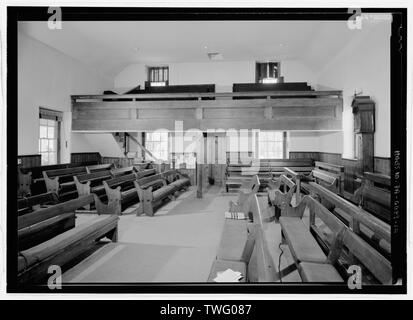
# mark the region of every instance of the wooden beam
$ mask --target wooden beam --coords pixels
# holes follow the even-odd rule
[[[286,96],[302,96],[306,97],[311,96],[342,96],[342,91],[262,91],[260,92],[226,92],[220,93],[216,92],[212,93],[172,93],[150,94],[125,94],[119,95],[115,94],[111,95],[72,95],[71,97],[72,101],[84,100],[123,99],[150,99],[173,98],[196,98],[203,97],[207,98],[228,97],[252,97],[256,96],[261,97],[273,96],[277,97]],[[124,101],[128,103],[133,101]]]
[[[204,119],[200,120],[194,119],[183,120],[183,130],[187,130],[197,128],[201,130],[216,129],[221,129],[225,130],[232,129],[242,129],[251,128],[265,130],[274,130],[275,127],[278,130],[319,130],[342,131],[342,123],[341,119],[334,119],[300,118],[272,119],[274,120],[262,119],[240,119],[235,117],[232,119]],[[175,130],[175,121],[179,121],[183,119],[175,119],[153,119],[149,121],[146,119],[124,120],[115,119],[109,120],[80,119],[72,121],[72,131],[82,131],[129,132],[150,131],[162,128],[169,130]]]

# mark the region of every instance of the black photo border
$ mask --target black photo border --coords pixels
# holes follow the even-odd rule
[[[170,293],[193,293],[216,294],[226,293],[309,294],[339,293],[350,294],[405,294],[407,289],[407,264],[406,241],[407,228],[406,195],[406,137],[407,49],[407,8],[361,8],[362,13],[392,13],[391,58],[391,147],[392,205],[399,209],[392,212],[392,226],[397,224],[397,228],[392,228],[392,259],[394,275],[402,280],[402,285],[388,285],[364,286],[359,290],[351,290],[345,285],[308,284],[302,283],[246,284],[180,283],[100,283],[64,284],[61,290],[51,290],[46,286],[17,285],[17,222],[15,192],[17,188],[15,176],[17,171],[17,134],[18,86],[17,53],[18,21],[47,21],[50,16],[47,11],[49,7],[38,7],[8,6],[7,11],[7,182],[7,274],[7,293]],[[146,21],[237,20],[341,20],[346,21],[355,13],[346,8],[176,8],[122,7],[62,7],[62,22],[79,20],[94,21],[113,21],[142,20]]]

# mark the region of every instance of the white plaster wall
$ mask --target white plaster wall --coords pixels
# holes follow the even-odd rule
[[[376,104],[376,111],[375,120],[376,126],[375,136],[374,155],[381,157],[390,157],[390,41],[391,29],[389,21],[376,21],[376,26],[368,26],[372,29],[362,37],[357,38],[351,42],[333,59],[323,68],[317,76],[318,89],[334,89],[343,90],[343,102],[344,106],[343,117],[343,157],[348,157],[352,158],[354,155],[353,120],[351,105],[354,93],[362,90],[363,95],[370,95]],[[325,148],[329,146],[330,136],[323,136],[320,143]]]
[[[47,46],[19,31],[18,39],[18,155],[38,154],[39,124],[39,107],[43,107],[64,112],[64,116],[61,134],[61,162],[70,162],[70,155],[72,142],[71,123],[71,102],[70,95],[77,94],[101,94],[103,90],[113,88],[113,80],[102,76],[96,71],[60,52]],[[84,143],[80,142],[81,137],[75,137],[75,143],[80,144],[78,149],[84,147]],[[98,151],[92,148],[89,152]]]

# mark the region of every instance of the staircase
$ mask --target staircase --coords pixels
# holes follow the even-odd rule
[[[139,133],[135,132],[116,132],[112,133],[117,143],[121,149],[123,153],[126,158],[134,158],[137,163],[143,160],[142,153],[149,153],[144,147],[143,149],[138,137]]]

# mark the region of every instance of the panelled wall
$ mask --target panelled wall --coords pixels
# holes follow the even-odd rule
[[[298,151],[294,152],[290,152],[289,155],[291,159],[300,158],[310,158],[317,161],[327,162],[332,164],[341,165],[345,167],[345,184],[344,188],[346,192],[353,193],[357,189],[358,185],[355,181],[356,175],[362,173],[359,162],[355,159],[350,159],[342,158],[342,155],[338,153],[316,152],[303,152]],[[391,175],[391,159],[382,157],[374,157],[374,171],[380,173],[387,175]]]

